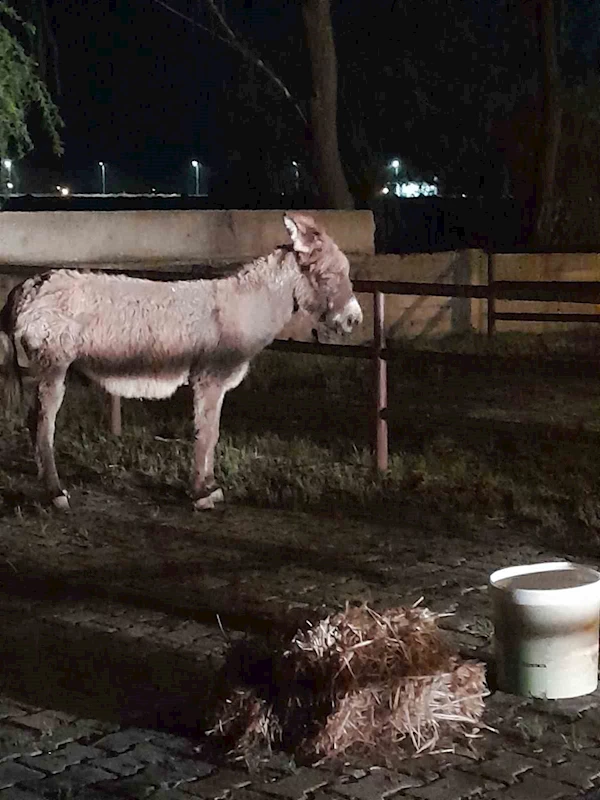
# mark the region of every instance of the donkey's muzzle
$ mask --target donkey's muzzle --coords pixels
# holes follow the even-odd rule
[[[363,315],[361,307],[356,298],[353,295],[342,311],[335,315],[333,319],[334,328],[338,333],[347,335],[353,332],[363,321]]]

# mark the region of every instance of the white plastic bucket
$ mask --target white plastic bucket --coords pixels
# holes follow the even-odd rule
[[[555,699],[583,696],[594,691],[598,684],[599,627],[600,613],[600,573],[590,568],[566,562],[550,562],[505,568],[494,572],[489,578],[495,625],[495,649],[498,688],[506,692],[533,697]]]

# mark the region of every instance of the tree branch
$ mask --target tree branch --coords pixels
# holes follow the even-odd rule
[[[250,61],[260,68],[280,90],[292,105],[305,126],[309,125],[308,124],[306,117],[299,104],[293,97],[285,84],[263,60],[260,55],[254,52],[250,46],[239,38],[228,24],[223,14],[217,7],[215,0],[206,0],[207,5],[218,22],[222,29],[230,46],[239,52],[245,59]]]
[[[229,45],[229,42],[225,38],[220,36],[213,31],[179,10],[163,0],[153,0],[156,4],[164,8],[176,16],[207,33],[223,43]]]
[[[229,25],[214,0],[206,0],[208,7],[221,28],[221,36],[172,6],[164,0],[154,0],[154,2],[194,26],[202,30],[233,49],[245,59],[259,68],[279,90],[292,105],[297,115],[305,127],[308,126],[308,121],[301,107],[283,82],[276,74],[251,47],[240,39]]]

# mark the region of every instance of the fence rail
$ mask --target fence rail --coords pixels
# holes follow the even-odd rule
[[[268,348],[274,351],[323,355],[371,360],[373,369],[372,393],[370,402],[373,422],[372,447],[373,465],[380,472],[388,468],[388,440],[387,407],[388,403],[387,362],[396,358],[405,358],[406,354],[387,347],[385,332],[385,295],[428,296],[481,299],[487,301],[487,334],[493,336],[497,320],[504,320],[528,322],[600,323],[600,313],[566,313],[496,312],[496,302],[501,300],[563,303],[600,304],[600,281],[577,282],[559,281],[495,281],[495,255],[490,253],[488,257],[488,284],[456,284],[423,282],[358,280],[353,281],[355,292],[373,295],[373,328],[371,345],[346,345],[277,340]],[[124,274],[158,280],[188,280],[200,277],[206,267],[199,265],[176,271],[162,271],[127,269],[114,270]],[[112,396],[110,401],[111,431],[116,437],[122,434],[121,401],[119,397]],[[39,272],[41,268],[0,266],[0,274],[27,275]],[[450,354],[441,357],[451,358]]]

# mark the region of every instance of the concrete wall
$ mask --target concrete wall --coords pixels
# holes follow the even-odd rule
[[[18,269],[23,266],[45,268],[56,266],[100,267],[108,269],[184,269],[192,263],[218,264],[222,262],[247,260],[270,252],[287,238],[280,211],[202,211],[41,212],[0,212],[0,265],[14,268],[9,276],[0,276],[0,300],[25,274]],[[487,283],[487,255],[478,249],[428,254],[392,255],[374,255],[374,224],[371,212],[312,211],[351,259],[352,275],[354,279],[454,283]],[[486,301],[418,296],[387,296],[386,301],[387,334],[391,337],[433,337],[469,331],[486,332]],[[600,280],[600,254],[494,255],[497,280]],[[593,313],[600,312],[600,305],[498,302],[497,311],[516,310]],[[359,296],[365,315],[365,322],[351,341],[368,342],[372,335],[372,296]],[[567,328],[566,324],[508,322],[498,322],[498,330],[534,331]],[[311,339],[312,322],[298,318],[281,333],[281,338]]]
[[[56,265],[121,267],[128,262],[159,269],[178,264],[248,259],[267,254],[289,238],[282,223],[283,211],[245,211],[194,210],[190,211],[40,212],[4,212],[0,214],[0,264],[48,266]],[[346,253],[374,253],[374,222],[371,212],[319,211],[313,213]]]

